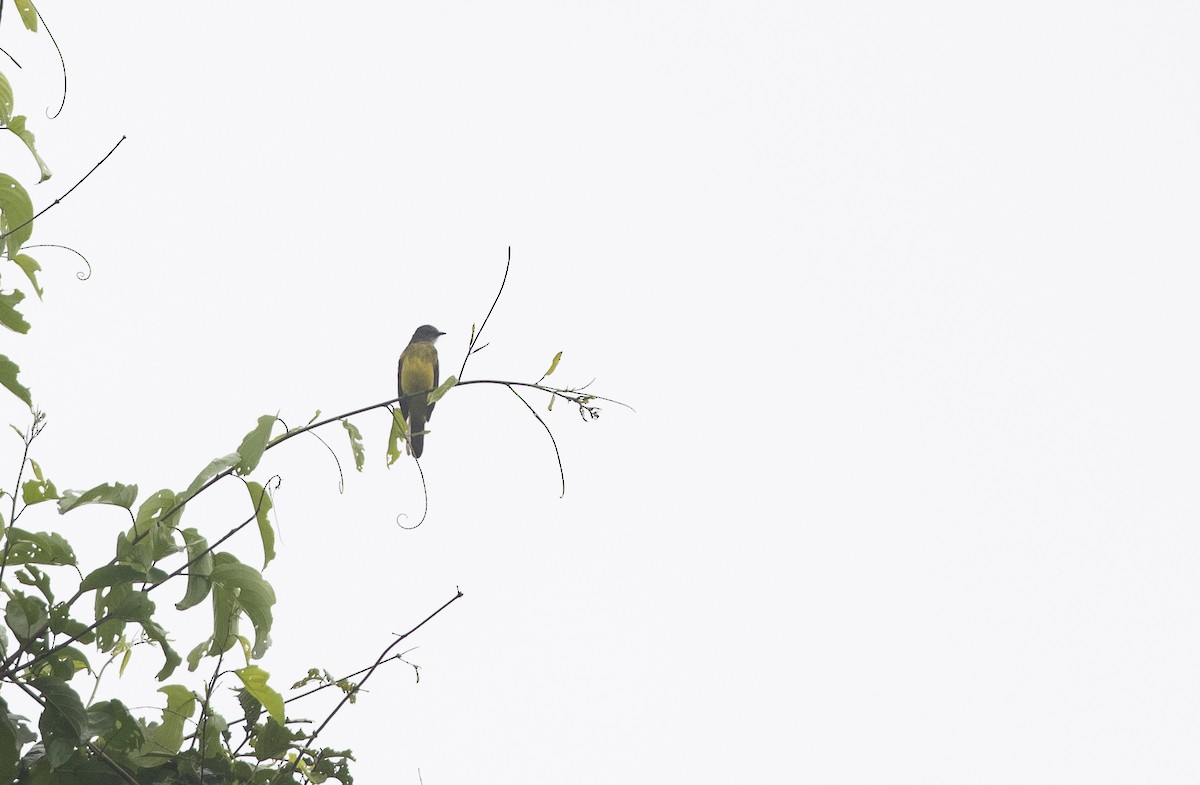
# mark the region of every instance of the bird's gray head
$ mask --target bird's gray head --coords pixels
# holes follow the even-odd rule
[[[434,343],[438,337],[445,334],[433,326],[427,324],[421,326],[415,331],[411,340],[413,342],[425,342]]]

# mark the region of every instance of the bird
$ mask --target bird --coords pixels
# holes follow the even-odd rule
[[[427,324],[417,328],[408,345],[400,355],[398,366],[398,389],[402,414],[408,423],[411,453],[417,458],[422,456],[425,424],[430,417],[435,404],[428,403],[426,393],[438,387],[440,374],[437,351],[434,345],[438,337],[446,334]]]

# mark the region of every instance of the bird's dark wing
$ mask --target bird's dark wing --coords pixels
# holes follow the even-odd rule
[[[433,387],[435,389],[440,385],[440,373],[439,362],[435,352],[434,364]],[[435,405],[435,403],[430,403],[427,409],[426,420],[430,418]]]
[[[404,418],[407,422],[410,405],[408,400],[404,398],[404,394],[401,382],[404,362],[404,354],[402,353],[398,362],[397,385],[398,395],[401,399],[399,404]]]

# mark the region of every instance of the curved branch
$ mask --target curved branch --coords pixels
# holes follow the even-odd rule
[[[28,225],[52,208],[57,205],[84,182],[93,173],[110,157],[127,137],[123,135],[109,152],[69,189],[61,196],[56,199],[49,205],[37,213],[31,218],[18,226],[10,228],[8,232],[0,234],[0,242],[14,232]]]
[[[472,335],[458,375],[460,379],[465,369],[466,363],[471,355],[476,351],[479,351],[475,347],[503,292],[511,265],[511,246],[509,246],[505,270],[498,292],[481,325],[478,331],[474,331]]]
[[[545,430],[551,440],[555,453],[560,475],[560,498],[565,497],[565,472],[563,466],[560,452],[555,438],[551,430],[545,421],[523,397],[511,386],[506,385],[510,391],[520,400],[539,422]]]

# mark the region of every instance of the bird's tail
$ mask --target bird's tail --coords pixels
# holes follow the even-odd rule
[[[425,430],[426,418],[424,411],[417,411],[417,407],[413,407],[409,420],[409,430],[412,454],[417,458],[421,457],[423,450],[424,433],[421,433]]]

